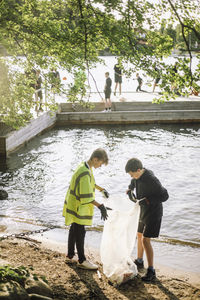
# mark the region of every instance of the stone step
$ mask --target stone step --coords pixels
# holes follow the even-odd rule
[[[56,120],[56,125],[61,126],[72,124],[125,124],[148,123],[183,123],[187,122],[189,123],[200,122],[200,110],[182,110],[151,110],[143,111],[145,110],[129,111],[125,111],[97,112],[67,112],[57,113]]]
[[[199,110],[200,108],[200,101],[171,101],[159,104],[155,104],[149,101],[135,101],[133,102],[112,102],[112,110],[115,111],[121,111],[150,110],[165,110],[174,109],[172,110],[188,109]],[[100,111],[104,110],[104,103],[102,102],[91,102],[89,107],[84,107],[78,104],[66,103],[61,103],[59,106],[59,112],[75,112],[79,111],[79,112],[83,111],[85,112],[96,111]]]

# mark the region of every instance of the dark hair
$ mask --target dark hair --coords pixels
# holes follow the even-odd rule
[[[126,174],[127,173],[131,172],[129,171],[135,172],[139,169],[143,169],[143,165],[141,161],[140,160],[136,158],[131,158],[133,159],[129,159],[125,167]]]
[[[108,156],[105,150],[101,148],[97,148],[99,149],[94,150],[90,158],[91,161],[93,158],[97,158],[99,160],[103,161],[103,162],[106,166],[108,163]]]

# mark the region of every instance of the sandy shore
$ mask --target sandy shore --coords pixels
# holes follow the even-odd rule
[[[89,271],[78,269],[76,263],[67,264],[65,254],[66,249],[64,244],[52,242],[31,240],[13,239],[0,241],[0,259],[6,262],[15,266],[23,265],[27,267],[33,267],[35,273],[39,275],[45,275],[49,283],[53,290],[54,295],[54,299],[60,300],[69,299],[128,299],[176,299],[200,299],[200,274],[190,273],[186,273],[159,265],[156,270],[157,274],[157,280],[153,283],[144,283],[140,277],[143,273],[139,273],[137,277],[119,287],[115,287],[109,284],[107,279],[102,272],[102,266],[99,262],[99,256],[97,252],[87,248],[87,254],[93,262],[98,264],[101,278],[96,271]]]

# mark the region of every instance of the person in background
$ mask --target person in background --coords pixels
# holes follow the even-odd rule
[[[119,95],[121,95],[121,91],[122,77],[122,71],[120,67],[119,63],[118,63],[114,65],[114,71],[115,87],[114,94],[116,97],[116,93],[118,85],[119,85]]]
[[[111,111],[111,104],[112,106],[110,97],[111,95],[111,89],[112,81],[110,77],[109,76],[109,72],[106,72],[105,75],[106,79],[105,88],[104,86],[105,102],[105,108],[103,112],[107,112]]]
[[[176,95],[180,95],[180,94],[178,90],[178,86],[176,81],[176,77],[178,73],[178,62],[175,62],[175,63],[171,70],[171,73],[174,78],[174,82],[173,80],[171,84],[171,89]]]
[[[178,71],[177,69],[178,63],[176,61],[172,69],[172,73],[175,75]]]
[[[159,75],[159,71],[157,67],[155,67],[155,71],[157,72],[157,77],[156,77],[153,85],[153,89],[152,92],[156,91],[155,90],[155,88],[158,84],[160,80],[161,79]]]
[[[53,91],[54,92],[58,90],[60,86],[61,82],[59,71],[55,70],[57,69],[52,68],[50,74],[49,74],[51,86],[51,88]]]
[[[78,267],[81,268],[91,270],[95,270],[99,267],[93,263],[87,260],[85,254],[84,249],[85,233],[86,235],[85,226],[91,226],[94,212],[94,206],[98,207],[101,213],[101,218],[106,221],[107,217],[107,211],[104,205],[99,203],[95,199],[95,188],[101,191],[106,198],[110,197],[109,196],[108,192],[104,189],[100,187],[95,184],[95,180],[93,174],[92,168],[100,168],[103,164],[108,165],[108,157],[106,152],[104,149],[98,148],[91,155],[88,161],[83,162],[78,166],[73,175],[71,179],[70,185],[67,192],[63,209],[63,215],[65,218],[65,224],[70,226],[68,240],[68,250],[67,259],[72,260],[75,254],[75,247],[76,245],[78,256]]]
[[[141,77],[140,78],[139,73],[136,73],[136,78],[138,82],[138,85],[136,89],[136,92],[141,91],[142,91],[141,86],[142,88],[143,81]]]
[[[35,96],[36,106],[35,110],[38,111],[38,110],[43,111],[42,106],[43,97],[42,92],[42,79],[40,74],[40,70],[36,70],[36,77],[35,92]],[[38,103],[38,96],[40,100],[39,101]],[[39,107],[38,109],[38,105],[39,103]]]
[[[166,201],[169,196],[167,190],[163,187],[158,179],[151,170],[144,168],[142,162],[136,158],[131,158],[127,163],[125,167],[125,171],[133,178],[128,188],[127,193],[130,199],[135,202],[135,200],[139,201],[140,209],[141,207],[138,227],[137,242],[137,259],[134,261],[138,268],[143,268],[144,266],[143,255],[145,250],[148,265],[147,273],[141,279],[148,282],[153,281],[156,277],[156,273],[154,267],[154,256],[153,249],[151,243],[151,238],[155,238],[159,236],[163,212],[163,207],[162,202]],[[135,189],[136,198],[133,193]]]

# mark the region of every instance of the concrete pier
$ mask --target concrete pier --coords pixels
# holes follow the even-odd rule
[[[112,112],[103,112],[104,107],[104,103],[91,103],[91,108],[83,107],[79,105],[74,105],[70,103],[60,104],[59,112],[57,114],[56,121],[56,125],[63,126],[71,124],[127,124],[150,123],[193,123],[200,122],[200,101],[173,101],[167,102],[160,104],[154,104],[148,101],[136,101],[132,102],[112,102]]]
[[[5,159],[9,153],[10,153],[14,151],[36,136],[40,134],[46,130],[54,126],[56,122],[56,115],[55,113],[51,114],[46,112],[42,115],[36,119],[33,120],[26,126],[16,131],[13,131],[9,133],[5,136],[0,136],[0,158],[1,158]]]
[[[84,107],[77,104],[67,103],[60,103],[58,112],[51,114],[47,112],[32,121],[26,126],[17,131],[14,131],[5,136],[0,136],[0,157],[5,158],[10,153],[14,151],[36,136],[46,130],[55,126],[66,126],[76,124],[80,125],[84,124],[89,125],[124,124],[167,123],[200,123],[200,101],[198,100],[178,101],[176,100],[163,103],[164,104],[153,104],[149,101],[112,102],[112,112],[103,112],[104,108],[104,102],[98,102],[90,103],[89,107]]]

